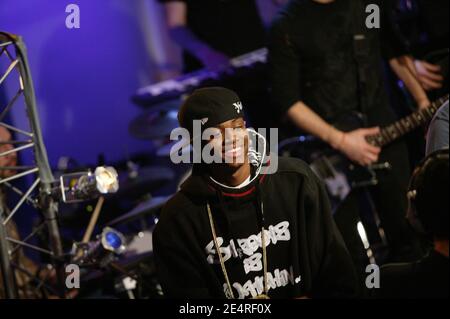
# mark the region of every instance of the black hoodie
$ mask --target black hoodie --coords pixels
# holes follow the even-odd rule
[[[195,173],[183,184],[181,189],[165,206],[155,230],[153,240],[159,280],[166,296],[174,298],[225,298],[226,283],[214,245],[207,210],[207,203],[210,204],[220,247],[235,297],[240,298],[251,298],[263,293],[263,275],[260,220],[258,206],[260,202],[264,203],[268,272],[269,296],[273,298],[297,298],[306,296],[312,298],[343,298],[356,296],[356,275],[348,252],[332,217],[326,192],[322,184],[305,163],[297,159],[279,158],[278,169],[275,174],[268,175],[262,174],[246,187],[234,190],[220,188],[201,172]]]

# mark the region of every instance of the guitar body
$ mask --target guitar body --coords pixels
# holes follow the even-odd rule
[[[334,211],[338,206],[348,196],[353,189],[363,187],[378,185],[377,172],[391,169],[390,163],[376,163],[366,167],[355,164],[348,159],[342,154],[316,138],[309,136],[310,137],[294,138],[280,143],[280,154],[300,158],[307,162],[311,168],[324,182],[327,188]],[[406,117],[392,124],[380,129],[380,133],[375,135],[366,137],[368,143],[381,148],[402,137],[417,128],[425,125],[429,122],[440,107],[448,101],[448,94],[434,102],[426,109],[417,111]],[[367,120],[361,113],[353,112],[339,119],[334,125],[337,128],[342,131],[347,132],[366,127]]]
[[[325,183],[334,212],[341,202],[349,195],[352,190],[357,188],[376,185],[378,182],[376,174],[376,169],[381,166],[388,167],[387,163],[370,167],[363,167],[352,162],[339,152],[335,150],[328,145],[314,138],[307,138],[300,142],[287,145],[281,150],[281,154],[302,159],[309,164],[311,168],[321,180]],[[355,112],[342,117],[334,126],[342,131],[348,132],[365,127],[366,120],[362,114]]]

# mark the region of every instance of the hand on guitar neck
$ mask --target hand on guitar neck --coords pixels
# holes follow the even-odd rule
[[[432,103],[427,108],[421,109],[387,126],[356,129],[367,123],[366,119],[363,114],[355,113],[347,114],[341,119],[332,125],[327,123],[302,102],[297,103],[289,109],[288,114],[290,119],[305,131],[309,132],[324,142],[330,145],[334,150],[324,147],[323,143],[318,143],[315,138],[305,139],[299,144],[297,137],[294,142],[285,141],[281,149],[284,153],[304,159],[320,179],[324,181],[332,202],[333,208],[337,208],[353,189],[377,185],[378,181],[377,173],[381,171],[389,170],[392,165],[388,162],[378,163],[380,153],[382,148],[396,141],[417,128],[426,125],[444,103],[448,102],[448,94]]]
[[[448,94],[435,101],[425,108],[419,110],[406,117],[399,120],[383,128],[377,128],[359,129],[345,133],[339,131],[335,129],[332,134],[330,140],[332,146],[347,156],[351,160],[363,166],[370,165],[378,161],[378,157],[381,151],[381,148],[404,136],[415,129],[425,125],[429,122],[437,111],[444,103],[448,101]]]
[[[304,130],[319,138],[332,147],[343,154],[350,160],[362,166],[368,166],[377,162],[382,148],[407,134],[417,128],[426,125],[432,118],[437,111],[448,99],[448,94],[432,103],[428,107],[418,110],[410,115],[382,128],[375,127],[371,128],[364,128],[354,129],[364,124],[361,119],[364,115],[357,116],[353,113],[348,115],[349,119],[331,125],[326,122],[304,103],[300,101],[293,105],[288,111],[288,116],[292,122]]]
[[[377,162],[382,148],[373,145],[368,142],[368,137],[378,134],[381,130],[377,127],[372,128],[366,128],[354,130],[346,133],[336,130],[331,139],[331,145],[336,149],[343,153],[349,159],[363,166],[367,166]]]
[[[379,128],[361,128],[350,131],[344,133],[345,129],[343,130],[337,129],[341,126],[334,126],[329,124],[303,102],[299,101],[288,110],[288,116],[292,122],[304,130],[319,138],[343,154],[352,161],[363,166],[369,165],[377,161],[381,150],[378,145],[369,142],[369,136],[377,135],[380,131]]]

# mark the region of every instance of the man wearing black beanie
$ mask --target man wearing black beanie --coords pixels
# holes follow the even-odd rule
[[[232,91],[222,88],[206,88],[195,91],[186,101],[179,111],[179,124],[191,134],[192,145],[199,136],[194,133],[194,121],[201,122],[202,134],[210,128],[210,138],[202,143],[203,147],[214,145],[221,146],[220,161],[208,164],[202,159],[202,163],[194,165],[193,174],[182,186],[180,190],[164,207],[153,237],[158,276],[166,297],[183,298],[326,298],[330,297],[345,298],[356,296],[356,278],[351,259],[332,218],[326,192],[322,184],[304,162],[296,159],[278,158],[278,170],[270,175],[262,164],[266,155],[246,156],[252,153],[250,142],[251,131],[246,129],[243,117],[244,107],[238,96]]]

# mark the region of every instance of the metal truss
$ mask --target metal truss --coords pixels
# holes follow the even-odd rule
[[[0,146],[10,145],[9,149],[0,153],[0,158],[11,154],[32,150],[34,158],[34,164],[30,166],[20,165],[12,167],[0,166],[0,177],[2,172],[15,171],[13,175],[0,179],[0,189],[6,189],[18,195],[19,199],[12,207],[6,207],[2,192],[0,190],[0,272],[3,278],[4,290],[7,298],[17,298],[16,276],[18,272],[27,276],[35,276],[20,267],[15,261],[15,256],[24,248],[31,249],[48,255],[57,271],[59,281],[62,282],[63,274],[63,252],[57,220],[58,205],[52,196],[52,189],[54,182],[41,132],[37,110],[33,84],[28,64],[25,46],[21,38],[11,34],[0,32],[0,61],[7,64],[6,71],[0,69],[0,87],[4,86],[7,79],[19,84],[17,90],[5,105],[0,105],[0,125],[14,133],[17,139],[9,141],[0,141]],[[22,239],[15,238],[11,233],[13,219],[24,210],[24,204],[40,211],[44,219],[41,225],[35,228],[32,233]],[[28,127],[20,128],[4,122],[7,114],[15,107],[25,107],[28,118]],[[34,245],[29,242],[36,234],[45,229],[47,230],[48,240],[48,247],[39,247]],[[32,183],[27,189],[22,190],[12,183],[23,178],[31,179]],[[38,278],[30,278],[36,281],[46,285]],[[17,103],[22,96],[25,103]]]

